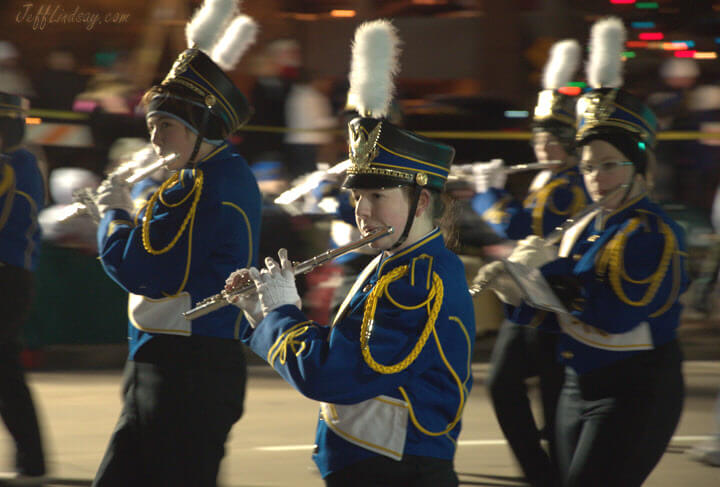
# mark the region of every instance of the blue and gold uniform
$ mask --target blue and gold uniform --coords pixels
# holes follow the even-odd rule
[[[485,192],[476,194],[472,201],[473,208],[491,227],[501,237],[513,240],[519,240],[531,235],[543,237],[560,225],[568,218],[580,211],[590,201],[583,180],[576,166],[567,161],[562,161],[569,166],[557,171],[543,170],[531,182],[527,197],[521,202],[515,199],[506,189],[490,188]],[[564,149],[568,158],[575,153],[575,141],[574,113],[576,97],[562,91],[562,85],[571,79],[554,79],[554,83],[539,92],[537,103],[534,110],[532,130],[534,134],[544,133],[551,134]],[[566,40],[555,44],[551,53],[551,60],[548,64],[556,65],[560,62],[566,65],[565,76],[572,76],[576,68],[572,66],[574,56],[566,53],[568,49],[578,49],[576,41]]]
[[[677,223],[670,219],[658,205],[650,201],[646,195],[640,195],[604,217],[587,218],[571,230],[561,244],[560,253],[561,258],[542,267],[541,272],[551,282],[557,282],[557,276],[570,276],[575,290],[567,300],[571,317],[546,319],[541,326],[555,332],[562,331],[558,347],[559,359],[579,374],[585,374],[628,358],[642,351],[660,347],[676,339],[681,307],[678,298],[687,288],[689,281],[687,273],[687,254],[684,233]],[[545,312],[524,308],[514,317],[520,322],[530,323]]]
[[[293,276],[286,276],[290,262],[284,261],[285,274],[273,273],[273,262],[268,263],[267,281],[258,287],[258,300],[246,308],[262,302],[262,315],[254,329],[248,328],[244,341],[300,393],[321,402],[313,457],[327,486],[410,485],[456,486],[458,482],[453,463],[464,407],[472,385],[471,361],[475,332],[474,313],[461,260],[445,246],[441,231],[434,227],[434,203],[438,203],[455,153],[453,148],[397,127],[385,119],[390,98],[374,92],[379,89],[371,80],[383,78],[379,71],[369,76],[351,76],[351,93],[358,93],[357,106],[360,115],[348,123],[350,164],[343,186],[358,196],[354,216],[363,232],[388,225],[389,220],[405,227],[372,244],[383,252],[372,260],[359,275],[329,327],[311,321],[294,305],[296,293]],[[390,22],[380,20],[362,24],[356,31],[353,53],[354,73],[373,63],[366,55],[374,50],[396,58],[398,39]],[[260,275],[249,271],[257,286]],[[368,50],[369,37],[377,42]]]
[[[185,320],[179,313],[189,310],[194,303],[217,292],[223,285],[222,277],[238,267],[245,267],[256,263],[260,221],[260,193],[252,173],[242,158],[223,145],[197,163],[193,169],[184,169],[167,180],[150,198],[147,204],[134,217],[119,209],[107,211],[100,224],[98,238],[101,260],[108,275],[130,293],[129,316],[130,358],[134,357],[138,349],[156,334],[197,335],[237,339],[242,322],[237,312],[229,308],[193,321]]]
[[[491,227],[501,237],[517,241],[530,235],[544,236],[562,224],[565,220],[585,207],[589,199],[577,167],[570,167],[554,174],[546,170],[537,175],[531,184],[529,193],[522,203],[517,200],[505,189],[490,188],[487,192],[475,194],[472,201],[472,207]]]
[[[33,273],[38,265],[41,233],[37,215],[45,203],[45,181],[34,155],[20,147],[25,131],[25,117],[29,108],[29,101],[19,96],[0,92],[0,385],[0,402],[3,406],[0,411],[16,448],[15,465],[18,475],[39,476],[45,474],[45,461],[41,436],[31,393],[26,383],[20,357],[22,327],[30,312],[35,292]]]
[[[369,457],[381,455],[400,461],[405,454],[452,460],[461,426],[460,418],[472,384],[470,365],[474,340],[474,317],[461,262],[457,256],[446,248],[439,230],[435,231],[407,249],[389,257],[378,256],[361,274],[331,327],[319,325],[307,319],[301,311],[288,304],[271,312],[247,339],[249,346],[272,365],[286,380],[307,397],[322,401],[316,436],[317,450],[314,457],[323,477]]]
[[[186,31],[193,47],[180,54],[166,78],[146,92],[143,102],[154,148],[158,154],[176,154],[179,158],[168,165],[177,171],[160,185],[137,210],[126,189],[112,185],[101,192],[96,201],[103,215],[97,233],[100,260],[106,273],[129,293],[129,357],[125,369],[123,410],[93,483],[97,487],[132,485],[215,486],[229,431],[243,414],[247,370],[240,335],[247,321],[236,310],[226,309],[191,322],[180,315],[202,299],[221,290],[228,273],[239,266],[252,265],[257,259],[262,199],[255,178],[244,160],[223,142],[246,121],[251,110],[245,98],[216,62],[222,57],[224,67],[235,63],[212,45],[231,45],[241,52],[248,46],[238,45],[235,38],[252,39],[245,28],[256,29],[253,20],[243,16],[216,39],[217,28],[225,24],[235,7],[233,1],[220,6],[208,3]],[[147,181],[135,189],[135,198],[142,198],[145,189],[154,183]],[[191,38],[200,31],[208,34],[202,39]]]
[[[559,333],[558,338],[558,357],[566,366],[565,380],[558,404],[557,447],[560,470],[568,486],[617,485],[620,480],[639,487],[658,462],[671,438],[681,413],[683,400],[681,353],[676,336],[682,310],[677,298],[688,286],[686,267],[687,254],[682,229],[645,195],[640,195],[611,213],[603,220],[585,221],[566,236],[561,247],[561,258],[542,267],[541,272],[565,300],[570,313],[542,321],[543,329]],[[544,312],[526,309],[525,319],[539,318]],[[621,445],[609,439],[619,435],[626,439]],[[523,318],[515,316],[517,323]]]
[[[0,262],[30,271],[35,271],[38,262],[41,234],[38,222],[38,213],[44,207],[45,197],[45,185],[35,157],[26,149],[16,148],[0,160]]]
[[[601,206],[567,230],[560,244],[558,258],[539,268],[569,312],[558,312],[555,331],[560,331],[558,355],[565,364],[565,379],[558,403],[556,434],[558,464],[562,483],[566,487],[619,485],[640,487],[663,455],[681,416],[683,400],[682,356],[676,335],[681,309],[678,298],[688,285],[685,241],[681,228],[647,197],[644,178],[655,140],[655,116],[639,98],[617,87],[622,64],[621,51],[626,30],[618,18],[599,20],[593,27],[591,52],[587,74],[593,88],[578,100],[577,143],[582,147],[584,178],[596,202],[611,191],[621,193],[608,196]],[[516,322],[528,322],[535,312],[523,306],[517,310]]]

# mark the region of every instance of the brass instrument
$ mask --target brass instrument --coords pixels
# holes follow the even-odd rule
[[[96,224],[101,220],[95,202],[96,197],[103,189],[115,184],[123,184],[131,186],[143,179],[147,177],[154,172],[170,163],[180,155],[174,153],[160,158],[149,164],[142,165],[138,163],[138,159],[142,160],[147,158],[145,154],[141,157],[135,157],[126,163],[121,165],[107,176],[99,186],[97,191],[89,187],[78,189],[73,192],[73,197],[74,203],[67,208],[60,217],[59,221],[64,222],[76,216],[88,213]],[[138,151],[139,154],[144,151]]]
[[[566,220],[559,226],[546,235],[543,239],[546,246],[550,246],[559,242],[567,231],[580,221],[591,213],[601,208],[610,199],[629,187],[629,184],[621,184],[609,192],[596,202],[588,205],[571,217]],[[482,281],[469,287],[470,295],[474,297],[487,288],[492,280]]]
[[[325,252],[302,262],[298,263],[293,263],[293,269],[294,275],[304,274],[329,261],[393,233],[393,227],[386,227],[374,230],[362,238],[343,246]],[[217,310],[230,304],[230,300],[237,296],[249,295],[256,292],[256,285],[252,280],[248,279],[247,281],[229,291],[224,290],[199,302],[196,306],[188,311],[181,313],[188,320],[192,320],[200,317]]]

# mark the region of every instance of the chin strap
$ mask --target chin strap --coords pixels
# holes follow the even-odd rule
[[[419,199],[422,189],[422,187],[415,185],[413,187],[413,191],[411,195],[411,202],[405,227],[400,237],[393,245],[389,250],[393,250],[403,244],[407,238],[414,221],[415,215],[419,201]]]
[[[209,109],[203,110],[203,114],[193,151],[190,156],[187,164],[189,165],[193,164],[194,160],[198,153],[205,135],[205,131],[209,117]]]

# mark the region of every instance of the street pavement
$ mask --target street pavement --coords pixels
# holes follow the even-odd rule
[[[220,485],[224,487],[321,486],[322,482],[310,458],[318,404],[301,396],[286,384],[266,365],[252,365],[250,369],[245,415],[233,429],[221,470]],[[48,455],[51,478],[44,486],[82,486],[89,485],[102,456],[120,409],[121,370],[111,369],[32,372],[29,378],[41,415]],[[720,384],[720,361],[690,361],[685,364],[687,395],[683,416],[670,447],[645,485],[651,487],[717,487],[720,483],[720,469],[693,462],[685,451],[709,435],[713,429],[713,408]],[[463,429],[456,458],[456,468],[460,475],[462,485],[508,487],[524,485],[494,417],[484,386],[488,363],[475,363],[472,370],[476,383],[465,409]],[[10,470],[13,450],[5,430],[0,427],[0,466]],[[536,395],[537,391],[531,382],[531,395]]]

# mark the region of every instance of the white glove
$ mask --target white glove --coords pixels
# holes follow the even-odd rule
[[[108,211],[111,209],[123,209],[131,215],[134,207],[128,186],[123,184],[119,184],[115,185],[111,185],[101,190],[95,200],[95,204],[96,204],[101,217]]]
[[[504,188],[507,177],[504,171],[504,164],[502,159],[494,159],[490,162],[485,163],[479,162],[474,163],[472,167],[476,193],[483,193],[492,188],[500,189]]]
[[[502,261],[495,261],[480,267],[477,273],[473,280],[473,284],[478,284],[489,288],[490,283],[499,275],[505,271]]]
[[[501,301],[512,306],[518,306],[522,303],[523,297],[523,293],[517,284],[510,276],[507,272],[502,272],[490,283],[490,287],[496,294]]]
[[[280,262],[279,264],[269,257],[266,258],[266,268],[259,272],[254,268],[249,268],[249,276],[255,283],[258,290],[258,294],[264,317],[274,309],[287,304],[292,304],[299,308],[301,307],[301,301],[296,288],[295,280],[292,263],[288,259],[286,249],[281,249],[278,253]]]
[[[550,261],[557,259],[557,250],[555,246],[548,246],[543,239],[534,235],[532,235],[520,241],[519,241],[511,254],[508,258],[508,260],[534,268],[538,268]]]
[[[496,261],[480,268],[477,274],[473,280],[473,283],[483,285],[484,288],[493,290],[501,301],[514,306],[518,306],[522,300],[522,292],[515,282],[506,271],[502,261]]]
[[[228,301],[242,310],[252,328],[255,328],[264,317],[259,297],[257,293],[252,293],[247,296],[234,296]],[[230,291],[251,281],[248,269],[238,269],[229,275],[226,280],[225,291]]]

